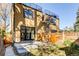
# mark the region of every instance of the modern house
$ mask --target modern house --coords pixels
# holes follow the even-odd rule
[[[11,29],[13,36],[14,41],[17,42],[29,40],[38,40],[37,34],[38,35],[40,33],[50,33],[48,32],[54,33],[59,31],[59,17],[53,13],[47,10],[45,11],[43,11],[41,7],[35,4],[29,3],[16,3],[14,4],[13,5],[12,16],[11,25]]]

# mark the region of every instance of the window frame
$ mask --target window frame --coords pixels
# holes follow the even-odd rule
[[[56,18],[52,17],[50,20],[50,22],[54,24],[55,26],[56,24]]]
[[[23,14],[24,18],[27,18],[32,20],[33,18],[34,20],[34,14],[32,10],[28,9],[23,9]],[[26,11],[30,11],[32,12],[32,16],[31,14],[27,14],[27,16],[25,15],[26,13]],[[30,12],[28,12],[28,13],[29,13]],[[30,18],[30,16],[31,16],[31,17]]]

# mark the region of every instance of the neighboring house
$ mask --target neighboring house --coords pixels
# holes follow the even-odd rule
[[[37,35],[39,33],[45,33],[52,32],[50,33],[57,32],[59,31],[59,17],[51,12],[49,11],[43,12],[41,7],[37,5],[29,3],[15,3],[17,4],[13,4],[12,17],[11,24],[11,28],[13,36],[14,41],[17,42],[28,40],[38,40]]]

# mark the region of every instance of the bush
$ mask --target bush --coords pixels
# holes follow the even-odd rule
[[[64,45],[67,46],[71,46],[71,42],[72,43],[69,39],[67,39],[64,41]]]
[[[5,36],[5,30],[1,30],[0,28],[0,34],[2,38]]]
[[[50,44],[46,44],[48,45],[36,45],[39,47],[34,49],[30,47],[30,51],[32,55],[39,56],[65,56],[65,52],[63,50],[59,50],[59,49],[56,45]]]
[[[64,50],[67,56],[79,56],[79,46],[77,44],[73,43],[72,42],[71,46],[63,48],[62,50]]]

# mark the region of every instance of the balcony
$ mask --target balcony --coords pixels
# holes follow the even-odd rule
[[[48,10],[44,10],[43,13],[44,13],[55,18],[59,18],[59,16],[52,12]]]
[[[56,25],[56,21],[55,23],[56,19],[56,18],[51,17],[47,17],[45,20],[43,16],[42,20],[43,18],[42,23],[48,24],[52,23],[50,24]]]
[[[39,6],[35,4],[31,3],[21,3],[24,5],[32,8],[41,12],[42,12],[42,8]]]

